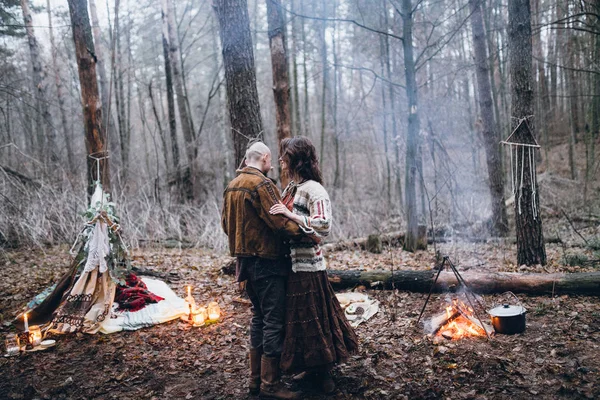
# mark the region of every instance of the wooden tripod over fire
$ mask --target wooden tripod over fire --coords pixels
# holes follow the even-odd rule
[[[473,293],[448,256],[444,256],[441,264],[436,267],[438,271],[432,284],[426,300],[418,317],[417,323],[417,327],[424,312],[442,270],[446,270],[450,269],[454,274],[459,284],[465,288],[464,294],[480,326],[486,334],[487,338],[490,339],[490,335],[484,324],[480,318],[474,306],[474,303],[485,309],[485,308]]]

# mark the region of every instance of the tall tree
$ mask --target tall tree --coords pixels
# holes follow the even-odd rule
[[[71,140],[65,106],[65,95],[57,59],[57,49],[54,35],[52,19],[52,10],[50,0],[47,0],[47,8],[49,31],[49,35],[51,47],[52,66],[53,66],[56,90],[62,130],[64,138],[67,155],[68,166],[71,173],[75,173],[75,164]]]
[[[523,119],[528,120],[531,133],[535,136],[535,125],[532,120],[533,108],[532,42],[531,27],[531,12],[529,0],[509,0],[508,5],[509,16],[508,37],[508,52],[510,63],[511,108],[512,124],[514,130]],[[539,210],[539,196],[533,196],[533,184],[537,185],[537,174],[535,169],[530,168],[531,163],[521,157],[517,157],[517,171],[522,174],[522,194],[520,202],[515,200],[516,233],[517,241],[517,261],[519,265],[546,264],[546,255],[543,237],[541,216],[533,210]],[[514,139],[518,142],[524,142],[525,138],[519,134],[524,130],[518,130]],[[518,203],[526,205],[519,209]]]
[[[92,31],[95,45],[96,67],[98,74],[102,105],[104,111],[102,125],[106,128],[107,132],[109,150],[113,156],[118,156],[120,152],[119,138],[112,115],[109,111],[111,107],[109,107],[110,97],[110,85],[107,77],[106,68],[106,47],[100,26],[97,14],[96,0],[89,0],[89,8],[92,25]]]
[[[392,84],[388,84],[388,90],[390,103],[389,108],[389,114],[391,118],[391,139],[394,145],[396,185],[397,197],[401,211],[404,207],[404,202],[402,194],[401,168],[400,151],[400,143],[397,124],[395,93],[395,89]],[[387,79],[391,81],[392,79],[392,60],[389,39],[389,35],[384,35],[385,54],[386,60],[385,64],[386,68]],[[388,29],[389,24],[388,11],[386,6],[384,4],[384,12],[383,10],[385,28]]]
[[[298,72],[298,62],[297,60],[299,47],[298,46],[298,29],[297,18],[293,18],[290,25],[292,46],[291,55],[292,61],[293,89],[293,111],[292,115],[293,125],[293,130],[295,135],[300,135],[302,131],[302,125],[300,117],[299,77]],[[290,0],[290,8],[292,13],[296,12],[294,0]]]
[[[411,0],[402,0],[401,7],[401,15],[403,22],[403,45],[404,61],[406,81],[406,91],[408,103],[408,125],[406,155],[405,206],[407,225],[407,231],[404,246],[405,250],[413,252],[420,248],[426,247],[427,241],[419,240],[418,223],[418,214],[416,194],[416,188],[419,159],[418,161],[419,153],[418,149],[419,145],[419,137],[420,123],[418,109],[418,99],[413,41],[413,17],[414,11]]]
[[[308,53],[307,44],[306,23],[304,18],[300,18],[302,47],[302,58],[303,92],[304,96],[303,101],[303,135],[310,136],[311,131],[310,122],[309,92],[308,87],[309,78],[308,77],[308,66],[307,57]],[[300,11],[303,15],[305,11],[305,1],[301,1],[301,9]]]
[[[20,0],[0,0],[0,36],[16,37],[20,37],[24,35],[23,26],[17,18],[20,6]],[[8,49],[1,45],[0,46],[0,55],[5,55],[11,53]]]
[[[56,153],[55,137],[56,133],[53,127],[47,99],[46,89],[47,83],[45,79],[45,72],[42,63],[39,45],[34,32],[31,13],[29,7],[28,0],[21,0],[21,6],[27,35],[32,67],[32,79],[36,102],[37,114],[36,123],[38,151],[44,160],[54,162],[58,160]]]
[[[319,159],[322,167],[324,165],[326,128],[327,124],[327,119],[326,106],[327,102],[328,80],[329,80],[328,73],[328,63],[327,61],[328,55],[326,34],[327,32],[327,20],[326,16],[327,4],[327,0],[322,0],[321,5],[322,9],[321,10],[323,17],[321,21],[320,37],[321,41],[321,52],[322,74],[321,102],[320,151],[320,155]]]
[[[570,131],[569,138],[569,161],[571,173],[571,179],[576,180],[578,177],[576,162],[575,146],[578,141],[579,126],[578,109],[577,80],[575,71],[576,65],[575,59],[576,45],[577,38],[573,31],[568,38],[568,46],[566,46],[564,63],[568,63],[569,69],[563,71],[567,88],[569,112]]]
[[[125,96],[124,81],[124,75],[126,70],[121,43],[121,38],[123,35],[121,27],[120,8],[120,0],[115,0],[114,13],[114,36],[113,43],[115,47],[112,49],[113,59],[112,67],[113,71],[113,78],[115,93],[115,105],[117,113],[117,121],[119,132],[119,137],[121,160],[120,176],[122,184],[126,185],[129,167],[130,145],[130,132],[127,121],[126,104],[127,100]]]
[[[179,48],[179,42],[175,20],[175,14],[173,0],[162,0],[163,16],[167,21],[167,26],[169,50],[169,57],[180,120],[181,129],[184,137],[188,166],[189,176],[186,176],[186,187],[189,199],[195,197],[195,184],[196,176],[194,167],[197,155],[197,146],[195,134],[190,113],[188,112],[187,99],[184,88],[183,77],[181,69],[181,59]]]
[[[492,206],[492,230],[495,235],[504,236],[508,235],[508,223],[504,197],[504,182],[498,134],[495,128],[493,103],[489,77],[489,71],[487,57],[486,40],[481,7],[481,0],[469,0],[471,15],[471,23],[476,66],[476,76],[479,95],[479,101],[487,163],[488,175]]]
[[[168,20],[163,8],[162,19],[162,37],[164,64],[165,78],[167,97],[168,122],[171,146],[172,158],[175,183],[177,196],[181,196],[183,188],[181,186],[181,170],[179,149],[177,137],[176,123],[175,104],[173,85],[172,64],[168,36]]]
[[[240,165],[245,153],[249,140],[262,136],[262,125],[258,95],[256,84],[256,75],[247,4],[247,0],[214,0],[213,4],[220,27],[220,35],[224,65],[227,97],[234,149],[234,154],[236,166]]]
[[[87,6],[87,0],[68,0],[74,42],[80,82],[84,122],[86,148],[88,156],[87,160],[88,192],[90,198],[93,192],[93,182],[100,181],[105,191],[110,191],[110,182],[108,158],[104,157],[106,153],[106,139],[102,126],[102,109],[99,95],[94,54],[94,44]],[[96,162],[92,157],[100,158],[99,167],[96,170]]]
[[[281,4],[281,0],[266,0],[267,8],[268,32],[271,56],[273,87],[274,98],[276,110],[277,138],[279,143],[284,139],[292,136],[292,128],[290,98],[290,88],[288,70],[287,49],[283,16]],[[280,168],[281,183],[283,188],[287,185],[289,178]]]

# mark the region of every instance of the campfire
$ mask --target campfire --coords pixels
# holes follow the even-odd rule
[[[489,338],[494,331],[492,326],[482,321],[479,315],[485,315],[485,307],[480,297],[471,292],[467,284],[448,257],[446,255],[438,268],[438,272],[419,316],[417,323],[421,320],[424,312],[440,273],[445,268],[449,268],[455,275],[457,280],[462,288],[462,292],[454,293],[452,298],[447,301],[443,311],[435,315],[428,320],[424,324],[425,331],[439,339],[444,338],[448,340],[458,340],[463,338],[484,336]],[[479,307],[477,311],[472,307]]]
[[[451,301],[451,304],[446,307],[444,311],[432,317],[426,324],[426,330],[433,335],[450,340],[458,340],[464,338],[471,337],[486,336],[492,333],[493,329],[478,318],[472,308],[461,300],[456,298]]]

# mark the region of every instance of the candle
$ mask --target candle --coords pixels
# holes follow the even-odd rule
[[[188,292],[186,299],[185,299],[189,306],[190,310],[190,314],[196,312],[196,306],[195,299],[192,297],[191,292],[191,287],[189,284],[187,287],[187,294]]]
[[[27,311],[24,315],[24,331],[27,332],[29,331],[29,326],[28,322]]]

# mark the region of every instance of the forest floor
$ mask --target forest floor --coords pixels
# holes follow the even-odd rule
[[[491,340],[476,338],[440,342],[425,333],[415,322],[427,295],[419,293],[366,290],[366,294],[381,301],[379,313],[356,329],[360,339],[360,350],[353,358],[333,371],[338,388],[333,396],[321,396],[310,387],[300,387],[308,399],[403,399],[451,399],[600,398],[600,297],[563,295],[549,296],[518,296],[528,310],[526,332],[515,335],[494,335]],[[57,346],[51,349],[10,358],[0,357],[0,399],[250,399],[245,386],[247,371],[248,329],[251,312],[233,277],[222,274],[221,269],[231,258],[208,250],[145,248],[133,250],[133,264],[163,275],[175,292],[184,297],[186,284],[193,285],[196,302],[218,301],[225,312],[221,322],[204,328],[193,328],[178,320],[136,331],[104,335],[77,334],[57,337]],[[33,296],[60,277],[69,265],[68,249],[64,247],[0,251],[0,336],[14,330],[10,322]],[[517,248],[514,244],[454,242],[438,245],[440,250],[451,257],[460,270],[540,272],[580,272],[600,269],[599,263],[588,262],[581,266],[565,266],[565,255],[584,255],[590,260],[597,259],[600,248],[582,246],[583,241],[565,224],[561,237],[568,245],[547,244],[549,262],[546,267],[520,267],[513,264]],[[334,269],[389,268],[392,262],[397,269],[430,269],[434,254],[432,247],[427,251],[410,254],[393,247],[377,255],[353,249],[329,254],[329,267]],[[598,223],[579,228],[580,233],[591,242],[600,238]],[[434,295],[425,315],[442,309],[443,295]],[[499,301],[500,295],[484,295],[487,305]]]

